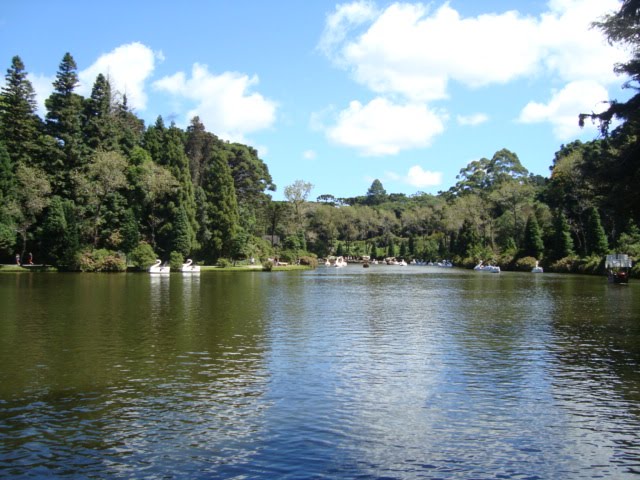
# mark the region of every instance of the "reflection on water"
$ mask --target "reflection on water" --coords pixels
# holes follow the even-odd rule
[[[275,478],[355,477],[370,478],[631,478],[640,473],[640,285],[609,286],[604,278],[504,273],[500,275],[424,267],[350,267],[297,273],[207,273],[169,276],[32,274],[0,275],[0,477],[48,476],[226,478]]]

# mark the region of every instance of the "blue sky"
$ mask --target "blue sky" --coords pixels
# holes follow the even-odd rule
[[[315,185],[309,199],[325,194],[344,197],[364,195],[374,179],[380,179],[388,193],[437,192],[453,186],[458,171],[469,163],[504,148],[514,151],[528,171],[547,176],[556,150],[575,139],[590,140],[598,135],[594,127],[578,128],[577,114],[604,109],[605,100],[629,98],[621,88],[624,79],[613,75],[613,64],[626,59],[627,52],[607,44],[600,32],[589,28],[590,21],[619,8],[619,0],[462,0],[415,2],[252,0],[216,1],[124,1],[96,2],[33,0],[26,2],[7,2],[0,11],[0,56],[7,70],[14,55],[20,55],[43,105],[65,51],[72,53],[82,81],[79,92],[88,97],[97,73],[107,73],[117,91],[125,92],[137,115],[150,125],[159,115],[183,128],[198,114],[208,130],[222,138],[253,145],[268,166],[278,189],[273,198],[280,199],[285,186],[300,178]]]

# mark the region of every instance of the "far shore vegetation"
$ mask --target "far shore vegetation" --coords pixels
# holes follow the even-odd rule
[[[59,271],[115,272],[133,269],[144,271],[159,258],[176,269],[187,259],[216,270],[271,270],[316,267],[318,259],[331,256],[414,259],[428,262],[446,259],[461,267],[472,267],[481,260],[508,270],[530,271],[537,261],[548,272],[601,273],[606,253],[627,253],[636,263],[640,258],[640,36],[640,0],[624,0],[618,13],[593,22],[611,42],[623,44],[634,54],[629,62],[611,67],[630,80],[624,84],[636,93],[627,101],[611,101],[607,110],[599,114],[576,112],[576,122],[593,121],[601,127],[598,139],[561,145],[550,162],[550,176],[532,175],[514,152],[505,147],[461,168],[455,185],[437,194],[418,192],[412,195],[388,193],[378,179],[360,196],[339,199],[327,192],[310,199],[313,184],[302,179],[284,187],[284,201],[274,201],[271,195],[276,189],[268,168],[253,147],[220,139],[195,116],[185,130],[160,118],[148,126],[128,107],[126,94],[112,90],[108,77],[98,74],[88,99],[78,94],[77,64],[70,52],[63,55],[50,97],[45,100],[46,117],[38,117],[35,94],[22,59],[17,55],[11,60],[0,95],[0,255],[1,271],[22,271],[21,264],[48,265]],[[631,276],[640,275],[637,264]]]

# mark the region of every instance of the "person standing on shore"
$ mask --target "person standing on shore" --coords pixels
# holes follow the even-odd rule
[[[18,252],[16,255],[16,265],[20,265],[20,255]]]

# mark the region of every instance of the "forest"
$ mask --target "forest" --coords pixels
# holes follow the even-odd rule
[[[576,112],[576,122],[596,122],[601,133],[595,140],[561,145],[551,161],[549,177],[530,174],[515,153],[505,148],[470,163],[460,171],[455,185],[435,195],[419,192],[412,195],[388,193],[377,179],[361,197],[337,198],[328,193],[311,200],[312,183],[301,179],[283,188],[284,202],[271,199],[276,187],[266,165],[252,146],[224,141],[208,130],[196,116],[185,130],[158,117],[154,125],[147,125],[128,107],[126,95],[112,90],[108,77],[98,74],[88,99],[78,94],[77,66],[70,52],[63,55],[43,117],[38,116],[35,93],[22,58],[13,56],[0,95],[0,263],[15,263],[16,253],[24,260],[31,255],[40,263],[71,271],[123,271],[129,268],[146,269],[157,257],[177,265],[189,257],[201,264],[224,266],[254,258],[260,261],[276,257],[283,261],[317,265],[317,258],[331,255],[389,257],[435,261],[447,258],[459,266],[474,266],[480,259],[511,270],[530,270],[537,260],[548,271],[598,273],[606,253],[623,252],[640,261],[640,153],[639,148],[640,0],[625,0],[618,12],[595,22],[610,42],[623,44],[633,52],[628,63],[611,66],[628,80],[625,84],[633,93],[627,101],[611,101],[602,114]]]

